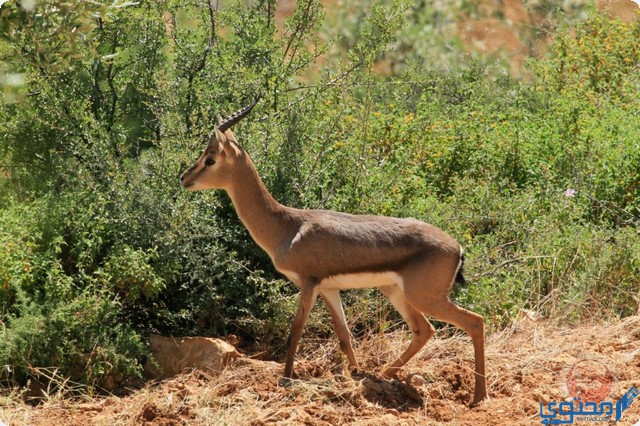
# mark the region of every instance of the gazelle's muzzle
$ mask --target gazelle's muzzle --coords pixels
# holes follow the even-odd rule
[[[195,169],[197,166],[197,164],[194,164],[182,173],[180,177],[180,181],[183,188],[188,188],[194,185],[196,183],[192,181],[194,180],[189,180],[188,178]]]

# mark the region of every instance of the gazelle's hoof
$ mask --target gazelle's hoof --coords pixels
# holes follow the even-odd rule
[[[398,371],[399,373],[400,368],[396,367],[390,367],[382,373],[382,377],[389,380],[389,379],[393,379],[396,378]]]
[[[293,385],[293,378],[285,377],[281,377],[278,381],[278,383],[277,383],[279,387],[289,388],[290,387]]]
[[[474,398],[474,400],[470,403],[469,408],[473,408],[478,406],[479,405],[483,402],[489,399],[490,398],[486,395],[483,396],[478,398]]]

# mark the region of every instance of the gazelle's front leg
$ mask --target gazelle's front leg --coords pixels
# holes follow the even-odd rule
[[[292,324],[289,339],[289,345],[286,358],[284,376],[291,379],[293,375],[293,365],[296,352],[299,341],[303,333],[304,327],[307,321],[312,307],[318,295],[318,288],[315,282],[305,280],[301,285],[301,292],[299,304]]]
[[[346,319],[339,295],[339,290],[335,289],[326,289],[319,292],[327,306],[331,316],[335,332],[339,341],[341,349],[346,356],[350,366],[354,368],[359,368],[351,343],[350,334],[347,324]]]

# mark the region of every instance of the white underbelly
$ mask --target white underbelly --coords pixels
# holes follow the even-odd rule
[[[403,281],[401,276],[395,272],[382,272],[378,273],[370,272],[364,272],[362,273],[340,274],[323,279],[319,284],[319,289],[346,289],[369,288],[396,285],[403,286]],[[301,279],[300,275],[292,271],[280,271],[299,287]]]
[[[366,288],[396,285],[402,286],[402,277],[395,272],[382,272],[380,273],[359,273],[335,275],[322,280],[320,283],[320,288],[335,289],[345,289]]]

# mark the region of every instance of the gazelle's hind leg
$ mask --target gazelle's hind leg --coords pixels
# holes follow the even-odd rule
[[[475,388],[473,400],[470,406],[475,406],[487,397],[486,379],[485,374],[484,325],[484,321],[481,315],[468,311],[455,305],[447,297],[443,300],[431,300],[427,301],[411,299],[417,309],[439,320],[447,322],[461,328],[469,334],[472,340],[474,348],[475,368]]]
[[[401,288],[397,285],[380,287],[380,291],[387,296],[392,304],[398,311],[410,327],[413,336],[409,346],[393,364],[384,371],[383,376],[387,378],[394,377],[400,368],[406,364],[419,350],[423,348],[428,340],[435,334],[435,330],[422,313],[415,308],[407,301]]]

